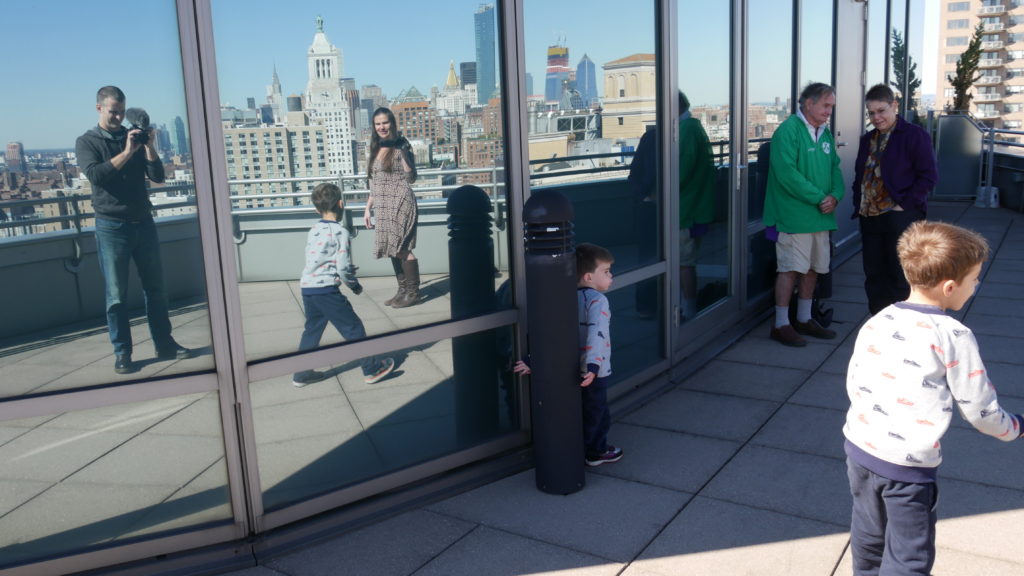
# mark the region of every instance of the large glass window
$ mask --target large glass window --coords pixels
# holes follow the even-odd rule
[[[524,3],[525,66],[533,78],[545,78],[543,93],[527,95],[527,108],[531,191],[554,189],[566,195],[574,205],[576,241],[598,244],[613,252],[615,274],[637,270],[664,260],[662,218],[666,192],[660,173],[664,157],[657,143],[658,100],[659,58],[656,52],[655,2],[641,2],[629,6],[629,18],[622,18],[622,3],[606,0],[561,0]],[[664,358],[664,275],[657,274],[633,284],[618,282],[611,289],[614,342],[613,378],[618,381],[652,365],[654,358]]]
[[[4,7],[5,22],[19,22],[0,35],[0,52],[21,55],[31,46],[31,57],[9,57],[5,71],[18,82],[0,92],[0,139],[6,143],[6,162],[0,165],[0,299],[4,304],[0,336],[0,397],[44,394],[73,388],[209,369],[213,366],[203,264],[196,210],[196,199],[175,4],[172,0],[153,1],[146,5],[144,33],[123,29],[115,59],[99,54],[112,45],[96,33],[111,28],[111,14],[137,13],[137,5],[129,0],[111,0],[100,11],[90,4],[60,3],[60,18],[54,18],[54,3],[21,3]],[[139,146],[124,166],[112,159],[125,152],[127,127],[143,125],[148,120],[148,146]],[[97,103],[97,92],[104,85],[115,85],[127,97],[123,103],[105,96]],[[70,58],[77,49],[93,57]]]
[[[251,390],[259,466],[265,508],[271,510],[446,455],[519,428],[520,399],[516,381],[510,370],[513,358],[510,327],[467,335],[370,358],[372,362],[393,360],[398,365],[393,377],[371,385],[365,382],[360,366],[362,361],[317,368],[322,377],[316,382],[297,389],[287,377],[252,383]]]
[[[729,219],[730,215],[729,157],[732,122],[732,104],[730,99],[731,45],[729,36],[731,12],[729,3],[708,3],[697,0],[687,0],[680,3],[678,16],[679,82],[680,103],[679,138],[679,295],[680,319],[685,322],[728,295],[730,283]],[[698,13],[703,15],[698,19],[692,16]]]
[[[277,1],[213,0],[212,7],[221,106],[222,146],[232,204],[247,358],[254,359],[293,353],[301,348],[354,340],[453,318],[453,276],[484,269],[491,279],[490,295],[508,277],[507,236],[505,231],[504,118],[500,88],[501,67],[497,4],[463,0],[423,11],[420,3],[409,0],[389,3],[386,12],[373,3],[300,1],[283,10]],[[491,202],[481,217],[490,228],[491,256],[478,262],[451,264],[448,203],[453,191],[464,185],[478,186]],[[354,282],[341,282],[340,295],[352,306],[343,313],[352,329],[327,328],[321,341],[303,330],[313,311],[305,300],[311,290],[332,291],[332,284],[347,271],[333,271],[347,262],[354,266]],[[320,184],[333,184],[343,193],[343,204],[325,216],[338,224],[316,225],[320,219],[310,193]],[[253,31],[264,29],[268,15],[274,14],[275,32],[253,43]],[[374,138],[376,120],[388,120],[391,132]],[[379,162],[368,180],[371,153]],[[373,114],[379,107],[391,110],[391,116]],[[344,250],[341,228],[350,241],[350,249]],[[338,312],[325,319],[337,326]],[[317,233],[331,235],[325,245]]]
[[[750,156],[748,218],[753,224],[749,240],[750,262],[757,264],[748,270],[748,298],[755,298],[772,289],[775,277],[774,262],[774,245],[766,239],[760,221],[763,215],[765,189],[768,171],[766,146],[776,129],[790,114],[797,104],[791,101],[793,70],[793,48],[792,43],[793,3],[788,0],[772,0],[750,3],[747,18],[749,28],[747,104],[747,134]]]
[[[0,554],[0,568],[70,553],[79,553],[118,543],[232,521],[217,393],[206,393],[0,422],[0,457],[5,464],[0,471]]]

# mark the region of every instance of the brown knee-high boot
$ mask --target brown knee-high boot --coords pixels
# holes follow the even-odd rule
[[[395,295],[384,301],[384,305],[390,306],[403,295],[405,286],[405,277],[400,259],[392,257],[390,258],[398,285]]]
[[[418,260],[403,260],[401,263],[405,277],[403,294],[392,302],[391,306],[394,308],[402,308],[414,305],[420,301],[419,288],[420,280]]]

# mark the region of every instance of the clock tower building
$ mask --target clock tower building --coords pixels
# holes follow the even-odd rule
[[[316,20],[317,30],[307,53],[308,79],[304,100],[304,107],[314,121],[324,126],[326,135],[326,159],[330,175],[352,175],[355,171],[355,153],[356,145],[350,107],[346,91],[342,83],[343,71],[343,57],[341,51],[329,42],[323,30],[323,19],[318,16]]]

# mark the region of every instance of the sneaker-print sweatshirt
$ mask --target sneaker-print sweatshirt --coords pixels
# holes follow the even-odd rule
[[[867,321],[858,334],[847,377],[847,389],[850,405],[844,430],[847,455],[869,470],[893,480],[909,482],[934,482],[936,470],[942,460],[940,439],[949,427],[955,406],[966,421],[983,433],[1007,442],[1017,438],[1023,433],[1021,416],[1008,413],[1000,407],[995,389],[987,374],[973,333],[965,326],[936,307],[897,302]]]

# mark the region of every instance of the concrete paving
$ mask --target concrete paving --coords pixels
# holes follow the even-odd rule
[[[230,572],[232,576],[277,576],[364,575],[385,576],[554,574],[580,576],[756,575],[823,576],[851,573],[848,551],[849,494],[845,474],[841,428],[846,407],[844,376],[856,331],[867,316],[860,259],[855,257],[834,271],[834,294],[827,304],[835,309],[836,341],[814,341],[804,349],[786,349],[768,339],[769,323],[764,322],[662,396],[616,418],[610,437],[627,452],[623,461],[587,470],[586,489],[565,497],[538,492],[532,469],[353,532],[339,534],[285,555],[259,559],[256,567]],[[944,438],[945,462],[940,469],[937,575],[1024,575],[1024,553],[1019,543],[1024,513],[1024,442],[1004,443],[983,436],[958,420]],[[935,203],[929,217],[971,227],[986,235],[994,250],[977,294],[958,316],[975,331],[1005,408],[1024,411],[1024,337],[1018,327],[1024,315],[1024,216],[1008,210]]]

